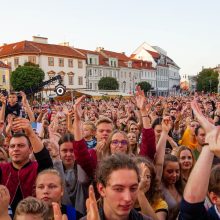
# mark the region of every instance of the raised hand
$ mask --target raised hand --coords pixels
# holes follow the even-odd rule
[[[29,120],[24,118],[14,118],[12,125],[13,129],[14,132],[15,130],[15,132],[20,130],[24,130],[27,136],[28,134],[28,136],[34,133],[33,129],[32,128]]]
[[[209,146],[210,150],[217,156],[220,157],[220,127],[218,127],[220,126],[216,127],[209,132],[207,133],[206,138],[206,142]]]
[[[139,111],[143,111],[147,109],[145,109],[146,107],[146,102],[147,102],[146,98],[144,94],[144,92],[145,91],[141,90],[140,86],[137,86],[136,89],[136,94],[135,98],[137,107],[141,110]]]
[[[7,98],[2,94],[0,92],[0,101],[2,104],[6,104],[6,102]]]
[[[75,117],[76,119],[80,119],[82,117],[82,113],[81,102],[87,97],[84,95],[76,99],[74,106],[74,111]]]
[[[9,215],[8,214],[8,208],[10,200],[10,195],[8,190],[7,187],[6,187],[2,185],[0,185],[0,205],[1,203],[0,208],[0,219],[6,220],[10,219]]]
[[[100,220],[100,218],[99,214],[96,200],[94,190],[92,185],[90,185],[89,190],[89,197],[86,201],[87,215],[87,220]]]
[[[26,95],[23,91],[20,91],[20,95],[22,96],[22,104],[25,108],[28,104],[28,103]]]
[[[140,180],[138,188],[139,190],[145,192],[146,190],[146,183],[148,179],[147,174],[147,167],[143,162],[137,167],[139,167],[140,175]]]
[[[166,132],[167,134],[169,132],[172,127],[172,118],[171,120],[170,116],[164,116],[162,122],[162,131]]]
[[[191,103],[191,107],[194,113],[194,114],[198,120],[200,124],[205,130],[207,133],[213,131],[211,130],[215,128],[215,126],[211,123],[209,121],[202,113],[199,106],[198,105],[197,101],[195,100],[194,99]]]
[[[53,208],[54,218],[54,220],[68,220],[67,216],[65,215],[66,214],[62,215],[59,204],[54,202],[52,204]]]

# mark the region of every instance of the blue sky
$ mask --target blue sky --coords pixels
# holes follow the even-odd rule
[[[56,43],[67,41],[75,47],[94,50],[99,46],[103,47],[108,50],[124,52],[129,56],[141,43],[146,42],[151,45],[156,45],[167,51],[169,56],[181,67],[180,73],[185,74],[195,74],[201,71],[202,66],[207,67],[214,67],[220,63],[220,15],[219,11],[220,5],[220,0],[187,0],[183,1],[175,0],[160,0],[156,1],[142,0],[138,0],[134,1],[130,0],[58,0],[18,0],[0,0],[0,24],[1,28],[0,37],[0,43],[8,43],[26,40],[31,40],[33,35],[37,35],[48,37],[50,43]]]

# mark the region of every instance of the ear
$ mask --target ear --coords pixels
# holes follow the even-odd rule
[[[33,149],[31,145],[29,148],[30,155],[32,152],[33,154]]]
[[[61,198],[64,194],[64,187],[62,187],[61,196]]]
[[[217,200],[218,199],[216,194],[214,192],[210,192],[209,195],[210,199],[213,204],[216,204]]]
[[[105,197],[106,195],[106,188],[102,185],[104,184],[98,183],[97,184],[97,189],[99,193],[101,196],[101,197]]]

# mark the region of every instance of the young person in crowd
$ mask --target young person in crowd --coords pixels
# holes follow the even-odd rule
[[[39,173],[36,179],[36,198],[43,201],[49,206],[51,219],[53,215],[53,208],[52,203],[55,202],[59,204],[60,205],[62,214],[66,214],[68,219],[69,220],[76,220],[80,219],[83,215],[76,210],[73,206],[69,205],[63,205],[61,202],[62,197],[64,193],[64,183],[62,178],[59,174],[59,172],[53,169],[48,169]]]
[[[9,190],[11,198],[10,203],[14,214],[14,212],[19,201],[28,196],[31,196],[33,192],[35,180],[38,172],[42,170],[53,166],[52,161],[46,148],[43,147],[43,145],[31,127],[29,120],[22,118],[16,118],[13,123],[14,130],[22,130],[26,133],[15,133],[12,137],[10,141],[9,148],[9,155],[12,162],[6,163],[0,163],[0,183],[6,186]],[[30,161],[29,157],[33,150],[36,161]]]
[[[92,218],[90,217],[95,216],[97,220],[111,219],[138,220],[152,219],[151,218],[138,212],[133,208],[138,195],[139,177],[139,170],[137,166],[133,160],[127,155],[123,154],[115,154],[105,158],[101,161],[96,173],[97,184],[97,188],[99,193],[101,197],[99,208],[98,209],[95,203],[95,196],[90,187],[90,196],[87,202],[88,212],[89,218],[85,217],[81,220]]]

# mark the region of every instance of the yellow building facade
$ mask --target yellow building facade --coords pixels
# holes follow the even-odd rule
[[[1,90],[5,90],[10,91],[10,67],[7,65],[0,61],[0,88]]]

